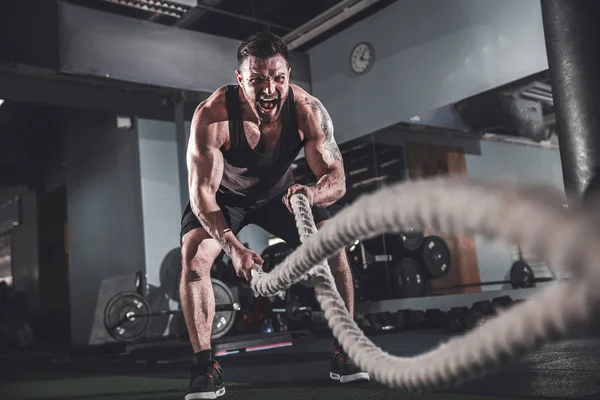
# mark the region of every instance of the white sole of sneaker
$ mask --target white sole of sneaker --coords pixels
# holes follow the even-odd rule
[[[370,381],[370,377],[368,373],[364,372],[359,372],[354,374],[342,376],[338,375],[340,374],[331,373],[330,371],[330,378],[333,380],[339,381],[341,383],[348,383],[360,381]]]
[[[225,393],[225,387],[223,387],[215,392],[197,393],[192,393],[188,394],[185,396],[185,400],[197,400],[212,399],[216,399],[219,397],[223,396]]]

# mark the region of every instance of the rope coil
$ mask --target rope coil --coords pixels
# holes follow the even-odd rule
[[[543,344],[579,334],[589,328],[592,318],[598,311],[600,292],[595,286],[600,282],[600,269],[595,266],[600,256],[600,233],[592,213],[563,208],[564,195],[555,190],[538,186],[521,186],[510,182],[478,183],[452,178],[437,178],[393,185],[361,198],[343,210],[317,231],[308,201],[303,195],[293,195],[291,202],[302,244],[269,273],[260,272],[254,275],[251,286],[256,295],[273,296],[303,279],[309,279],[335,337],[360,368],[381,383],[393,389],[416,390],[431,390],[450,387],[493,371],[501,364],[539,348]],[[354,241],[389,232],[401,232],[409,227],[419,230],[430,229],[447,234],[466,235],[480,234],[486,238],[512,243],[519,243],[540,255],[547,264],[559,269],[572,268],[573,278],[567,282],[553,284],[524,302],[501,312],[481,326],[460,337],[456,337],[424,354],[409,358],[390,355],[373,344],[351,318],[337,289],[326,260]]]

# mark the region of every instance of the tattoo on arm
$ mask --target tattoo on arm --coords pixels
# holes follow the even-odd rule
[[[314,109],[318,111],[320,117],[321,123],[321,128],[324,134],[325,134],[324,145],[325,150],[337,161],[343,160],[342,159],[341,153],[337,144],[334,138],[334,130],[333,123],[328,113],[325,108],[320,101],[306,97],[304,97],[303,104],[307,105]]]

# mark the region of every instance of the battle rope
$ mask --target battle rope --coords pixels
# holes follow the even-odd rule
[[[410,390],[431,390],[453,386],[490,372],[502,363],[534,350],[546,343],[587,332],[600,303],[600,269],[596,266],[600,258],[600,229],[592,213],[562,207],[565,195],[544,187],[520,186],[513,183],[478,183],[446,178],[419,181],[394,185],[358,199],[355,203],[344,209],[317,231],[307,199],[301,195],[294,195],[291,200],[302,244],[270,273],[256,272],[250,284],[256,295],[272,296],[301,280],[309,271],[316,295],[335,337],[360,368],[370,374],[374,379],[391,388]],[[489,239],[499,239],[509,243],[518,243],[530,249],[555,268],[572,268],[573,278],[566,282],[553,284],[524,302],[514,306],[461,337],[454,338],[427,353],[410,358],[392,356],[374,345],[350,317],[337,290],[326,260],[354,241],[387,232],[399,232],[409,227],[424,231],[428,229],[449,234],[467,235],[480,234]]]

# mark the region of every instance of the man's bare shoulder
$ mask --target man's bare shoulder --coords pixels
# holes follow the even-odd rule
[[[192,121],[192,128],[196,135],[205,136],[210,136],[204,138],[198,137],[197,140],[205,141],[201,139],[209,139],[211,142],[216,140],[220,144],[225,143],[228,139],[228,116],[226,104],[226,96],[225,87],[221,87],[214,92],[197,106]]]
[[[206,99],[197,106],[194,115],[195,122],[205,125],[209,125],[225,121],[228,119],[226,103],[226,90],[224,86],[215,91]]]
[[[331,119],[326,109],[320,100],[316,97],[312,95],[302,88],[296,85],[293,85],[295,104],[297,114],[299,123],[299,128],[305,137],[310,137],[314,139],[318,139],[324,136],[326,137],[332,134],[333,128]]]
[[[313,114],[315,111],[319,111],[322,106],[321,102],[317,98],[306,91],[306,90],[299,86],[294,84],[289,84],[294,93],[294,95],[296,110],[300,116],[305,116],[309,114]]]

